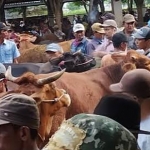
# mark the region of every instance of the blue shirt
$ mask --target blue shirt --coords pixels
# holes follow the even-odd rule
[[[102,39],[98,39],[94,37],[93,38],[87,45],[87,54],[90,55],[92,54],[99,44],[100,45],[102,43]]]
[[[4,39],[4,41],[1,45],[0,43],[0,63],[13,63],[13,59],[14,59],[20,56],[20,53],[16,46],[16,44],[14,42]]]
[[[71,52],[73,52],[73,53],[79,50],[81,50],[82,53],[87,54],[87,43],[89,42],[87,38],[83,38],[81,41],[77,42],[76,41],[76,40],[73,41],[71,45]]]

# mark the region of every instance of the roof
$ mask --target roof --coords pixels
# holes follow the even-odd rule
[[[5,3],[5,8],[7,8],[20,7],[25,6],[35,6],[45,4],[44,1],[45,0],[6,0],[4,1]],[[63,0],[63,3],[75,1],[82,1],[80,0]]]

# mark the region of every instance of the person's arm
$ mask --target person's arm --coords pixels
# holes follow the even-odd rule
[[[94,45],[90,42],[87,44],[87,54],[91,56],[93,53],[95,49]]]
[[[93,53],[92,55],[95,57],[100,57],[101,58],[106,55],[110,53],[108,52],[106,52],[105,49],[105,45],[104,44],[106,43],[101,43],[103,44],[99,45]]]

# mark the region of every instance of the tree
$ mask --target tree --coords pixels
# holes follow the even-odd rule
[[[144,0],[134,0],[135,3],[137,8],[138,16],[138,20],[139,22],[143,22],[143,16],[142,7],[143,9]]]
[[[4,23],[5,19],[4,6],[4,0],[0,0],[0,21],[3,21]]]

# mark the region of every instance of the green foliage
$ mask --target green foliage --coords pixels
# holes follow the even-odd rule
[[[67,4],[67,8],[70,10],[76,10],[81,9],[79,8],[83,5],[82,4],[81,2],[70,2]]]
[[[20,7],[15,8],[8,9],[6,10],[10,13],[18,12],[18,14],[21,14],[23,11],[24,10]]]
[[[87,14],[86,13],[85,9],[81,9],[79,10],[75,10],[67,12],[65,12],[64,11],[63,16],[75,15],[79,14],[79,15],[83,14]]]

